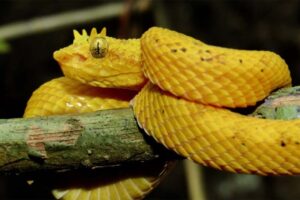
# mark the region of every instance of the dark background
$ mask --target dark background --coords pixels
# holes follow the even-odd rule
[[[261,49],[274,51],[282,56],[290,67],[294,85],[299,84],[300,61],[299,57],[300,49],[300,1],[294,0],[222,0],[152,1],[132,1],[60,0],[17,0],[6,1],[0,0],[0,27],[10,23],[28,20],[42,16],[50,15],[106,4],[110,2],[124,2],[124,10],[121,15],[105,20],[101,19],[80,24],[61,27],[37,33],[17,37],[5,40],[10,46],[10,50],[4,54],[0,54],[0,118],[21,117],[27,101],[33,90],[46,81],[62,75],[61,71],[52,58],[53,51],[65,46],[72,42],[72,30],[85,28],[89,30],[94,26],[98,28],[107,27],[109,35],[122,38],[139,37],[145,30],[154,25],[166,27],[195,37],[207,43],[223,46],[242,49]],[[237,175],[204,168],[204,188],[206,192],[207,199],[212,200],[249,199],[271,199],[285,200],[300,199],[300,177],[262,177],[251,175]],[[0,199],[51,199],[47,186],[29,187],[22,178],[9,177],[3,177],[0,182]],[[181,162],[160,187],[147,197],[147,199],[188,199],[186,181]],[[137,11],[132,11],[136,3],[144,4],[144,8]]]

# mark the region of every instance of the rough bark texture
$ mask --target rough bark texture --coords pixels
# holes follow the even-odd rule
[[[32,118],[4,119],[0,120],[0,174],[14,174],[46,171],[69,171],[75,169],[92,169],[123,164],[133,164],[131,163],[150,161],[157,159],[180,159],[180,158],[157,143],[143,133],[138,127],[131,108],[108,110],[84,114],[55,116]],[[252,115],[256,117],[278,119],[290,119],[299,117],[300,87],[286,88],[278,91],[269,96],[266,100]]]
[[[77,115],[70,115],[43,117],[24,119],[9,119],[0,121],[0,173],[18,173],[45,170],[61,171],[83,168],[90,168],[92,169],[105,166],[116,165],[123,163],[131,163],[137,161],[148,161],[172,155],[171,153],[157,144],[151,139],[144,135],[137,125],[131,109],[117,109]]]

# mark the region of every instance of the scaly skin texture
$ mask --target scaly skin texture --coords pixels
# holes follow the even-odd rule
[[[145,84],[146,80],[141,69],[141,56],[140,43],[139,39],[130,39],[126,40],[118,39],[106,36],[106,29],[104,28],[101,33],[97,34],[96,29],[93,29],[89,37],[84,29],[82,36],[76,31],[74,31],[74,40],[72,44],[58,51],[54,51],[54,58],[59,64],[65,76],[75,79],[85,84],[106,88],[123,88],[127,89],[138,90]],[[89,49],[90,47],[90,43],[94,38],[100,36],[105,37],[109,45],[107,54],[103,58],[99,59],[92,57]]]
[[[111,89],[95,87],[86,85],[79,82],[66,77],[59,77],[61,78],[54,79],[39,87],[32,95],[27,104],[26,111],[25,109],[24,117],[30,117],[69,113],[90,112],[97,110],[111,109],[116,108],[123,108],[129,106],[129,101],[133,98],[136,93],[132,91],[123,90],[119,89]]]
[[[168,148],[198,163],[223,170],[240,173],[251,173],[265,175],[296,174],[300,173],[300,138],[299,134],[300,120],[287,121],[260,119],[240,115],[221,107],[244,107],[255,104],[264,98],[274,89],[289,85],[291,81],[290,74],[288,67],[282,58],[274,53],[266,51],[249,51],[224,48],[208,45],[193,38],[170,30],[154,27],[145,32],[141,39],[120,40],[106,36],[105,28],[99,35],[94,28],[89,36],[84,30],[82,35],[75,31],[74,43],[54,53],[54,57],[60,65],[65,76],[89,85],[108,88],[124,88],[134,90],[138,90],[144,86],[148,77],[150,81],[135,98],[133,102],[134,113],[140,125],[146,132]],[[108,44],[108,50],[103,57],[94,58],[90,51],[90,46],[93,40],[99,36],[104,37]],[[55,195],[67,199],[72,199],[79,194],[87,198],[96,195],[93,190],[68,189]],[[106,187],[113,187],[109,194],[116,191],[124,195],[124,190],[133,191],[132,187],[127,184],[120,188],[113,184]],[[153,185],[148,182],[147,186],[130,198],[142,198],[145,193],[151,189]],[[161,174],[167,170],[163,167],[157,177],[151,180],[159,180]],[[108,194],[107,190],[99,186],[102,194]],[[40,100],[32,100],[33,104],[39,105]],[[47,94],[47,90],[43,92],[35,92]],[[70,100],[63,100],[64,104]],[[72,91],[69,87],[66,91]]]
[[[264,98],[274,89],[291,84],[289,69],[284,60],[274,53],[263,51],[250,51],[229,49],[211,46],[172,31],[160,28],[152,28],[142,35],[141,42],[145,64],[143,70],[151,82],[158,85],[149,84],[135,97],[134,104],[135,115],[140,125],[146,132],[168,148],[198,163],[219,169],[239,173],[248,173],[264,175],[300,174],[300,120],[293,120],[289,121],[260,119],[249,117],[234,113],[221,107],[244,107],[248,105],[253,105],[258,101]]]
[[[200,164],[213,167],[217,169],[238,173],[247,173],[265,175],[291,175],[300,173],[300,138],[299,134],[300,128],[300,120],[270,120],[244,116],[225,109],[204,105],[178,98],[168,93],[164,92],[155,85],[149,84],[135,98],[134,109],[140,125],[145,128],[146,132],[168,148]]]
[[[69,180],[57,180],[58,188],[53,190],[53,194],[57,199],[74,200],[104,200],[125,199],[129,200],[136,199],[141,199],[155,187],[173,164],[164,162],[150,163],[139,166],[133,166],[129,168],[116,168],[104,170],[94,174],[90,177],[69,177]],[[65,77],[61,77],[50,81],[39,87],[33,94],[29,100],[25,112],[24,117],[32,117],[50,115],[60,114],[89,112],[99,110],[129,107],[129,100],[133,98],[135,92],[126,90],[99,88],[89,86]]]
[[[143,71],[152,83],[156,84],[162,89],[170,92],[176,96],[179,96],[189,100],[205,104],[228,107],[245,107],[251,105],[264,98],[273,90],[287,85],[291,83],[290,73],[286,64],[282,58],[273,52],[265,51],[251,51],[231,49],[207,45],[192,38],[166,29],[158,28],[151,28],[141,37],[141,44],[145,63]]]

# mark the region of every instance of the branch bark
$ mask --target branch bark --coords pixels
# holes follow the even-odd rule
[[[107,110],[84,114],[52,116],[34,118],[4,119],[0,120],[0,174],[30,174],[31,172],[54,171],[70,171],[76,169],[91,169],[124,164],[139,163],[159,159],[180,159],[180,157],[158,144],[151,138],[145,135],[138,127],[131,108],[121,109]],[[286,88],[278,91],[269,96],[265,101],[252,115],[254,117],[278,119],[290,119],[299,118],[300,102],[300,86],[296,87]]]
[[[167,157],[174,155],[143,134],[142,130],[138,128],[132,111],[129,107],[125,109],[120,109],[100,111],[92,113],[73,115],[52,116],[24,119],[25,118],[11,119],[4,119],[0,121],[0,173],[9,174],[13,173],[16,174],[27,172],[46,170],[63,171],[84,168],[96,168],[124,163],[141,162]]]

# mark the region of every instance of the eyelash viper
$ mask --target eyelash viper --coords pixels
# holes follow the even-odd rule
[[[181,155],[203,165],[237,173],[248,173],[264,175],[298,174],[300,170],[300,138],[297,134],[300,130],[300,120],[292,120],[288,121],[278,120],[259,119],[234,113],[226,108],[244,107],[255,104],[264,98],[274,89],[290,85],[291,81],[290,73],[287,65],[279,55],[268,51],[257,51],[239,50],[219,47],[206,44],[196,39],[174,31],[157,27],[153,27],[146,31],[140,39],[118,39],[106,36],[106,29],[102,29],[101,33],[97,33],[96,29],[92,30],[89,36],[85,30],[81,35],[75,30],[73,44],[54,52],[54,58],[59,64],[65,76],[70,78],[60,78],[49,82],[39,88],[30,99],[24,117],[60,113],[60,108],[68,110],[62,112],[84,112],[99,109],[104,103],[99,97],[111,88],[118,88],[105,97],[111,101],[124,101],[123,105],[118,107],[128,106],[128,101],[136,93],[123,91],[141,90],[134,98],[132,104],[135,115],[140,126],[160,143]],[[122,183],[121,190],[127,195],[128,199],[140,199],[155,186],[168,169],[165,164],[161,164],[156,177],[151,177],[151,182],[146,178],[139,177],[139,181],[144,183],[144,188],[131,197],[131,192],[136,191],[136,187],[140,187],[138,182],[133,186],[129,177],[130,183]],[[71,199],[72,195],[82,195],[88,199],[95,195],[96,191],[107,194],[111,191],[114,195],[119,188],[112,184],[101,188],[101,183],[99,188],[88,190],[78,188],[53,191],[57,198]],[[108,49],[103,57],[98,58],[91,55],[94,39],[102,36],[108,42]],[[122,91],[120,95],[116,97],[117,91]],[[49,91],[61,93],[53,95]],[[55,107],[50,101],[58,103]],[[124,93],[129,96],[122,98]],[[95,46],[99,49],[99,43]],[[82,107],[88,107],[87,111]]]

